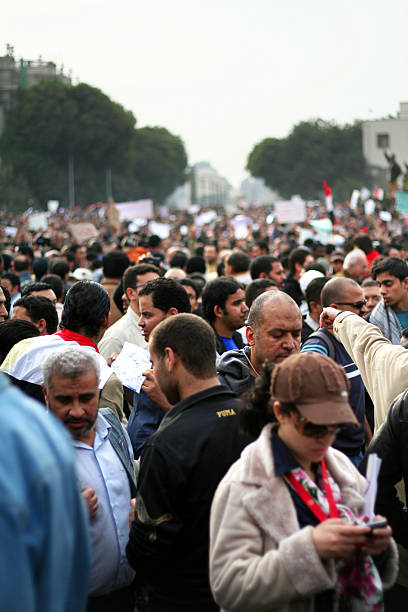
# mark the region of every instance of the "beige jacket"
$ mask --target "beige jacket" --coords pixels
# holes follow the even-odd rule
[[[335,336],[344,346],[359,369],[365,386],[374,404],[375,432],[386,419],[391,403],[396,396],[408,387],[408,350],[401,346],[394,345],[386,338],[377,327],[367,322],[357,315],[350,312],[343,312],[335,318],[333,329]]]
[[[210,528],[210,583],[216,602],[225,610],[232,612],[268,612],[273,610],[283,612],[312,612],[314,604],[313,594],[335,587],[335,570],[334,561],[322,562],[317,553],[312,538],[312,527],[299,528],[296,511],[290,494],[282,478],[275,477],[270,437],[271,426],[267,425],[257,440],[244,449],[240,458],[230,469],[219,485],[212,504]],[[347,457],[337,450],[330,448],[326,456],[328,469],[340,487],[344,503],[358,514],[362,510],[365,481]],[[393,540],[383,579],[384,588],[394,584],[397,573],[397,554]]]

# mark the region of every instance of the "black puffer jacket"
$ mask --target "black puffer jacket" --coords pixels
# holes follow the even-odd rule
[[[374,437],[370,444],[365,457],[360,467],[360,471],[365,474],[368,454],[375,452],[383,460],[379,476],[376,512],[385,516],[388,520],[393,530],[393,538],[399,543],[408,549],[408,514],[397,494],[395,485],[403,479],[405,487],[405,495],[408,500],[408,389],[395,398],[390,408],[387,419]]]

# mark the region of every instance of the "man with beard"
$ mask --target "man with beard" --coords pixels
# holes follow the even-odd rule
[[[128,538],[130,502],[136,491],[133,454],[130,442],[116,415],[109,408],[98,411],[99,390],[98,385],[100,372],[99,363],[90,352],[67,346],[47,356],[42,366],[43,376],[42,386],[47,407],[65,426],[71,434],[76,455],[77,475],[82,494],[88,505],[90,520],[90,529],[92,552],[92,563],[87,612],[105,612],[112,611],[133,612],[135,602],[133,586],[134,572],[127,562],[125,551]]]
[[[219,384],[215,368],[215,339],[211,326],[193,314],[181,314],[167,318],[156,326],[150,337],[149,348],[155,376],[161,389],[173,406],[163,419],[158,430],[147,442],[143,452],[136,499],[136,509],[127,548],[128,559],[147,588],[149,595],[149,612],[214,612],[218,610],[211,593],[208,574],[209,518],[211,502],[218,483],[250,439],[239,432],[237,417],[239,402],[231,391]]]

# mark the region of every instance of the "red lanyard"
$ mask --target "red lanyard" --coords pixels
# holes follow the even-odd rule
[[[328,478],[327,468],[324,459],[321,462],[322,475],[325,493],[329,504],[329,516],[324,512],[318,503],[295,477],[292,472],[288,472],[284,475],[293,488],[298,494],[302,500],[313,513],[321,522],[330,518],[338,518],[338,511],[337,506],[334,500],[333,495]]]

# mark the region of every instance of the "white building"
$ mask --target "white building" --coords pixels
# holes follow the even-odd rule
[[[271,204],[278,199],[278,195],[265,185],[264,179],[252,177],[248,177],[241,182],[240,187],[240,195],[249,205],[266,205]]]
[[[369,167],[374,183],[379,186],[386,187],[388,163],[384,155],[384,151],[395,154],[396,160],[401,167],[404,173],[405,171],[404,161],[408,163],[408,102],[400,102],[400,110],[395,118],[388,118],[369,121],[364,121],[362,125],[363,141],[363,153]]]

